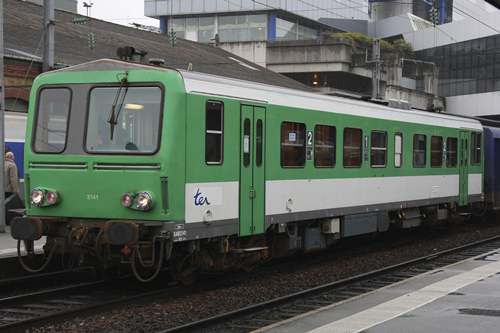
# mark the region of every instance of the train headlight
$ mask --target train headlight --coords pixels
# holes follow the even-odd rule
[[[133,203],[134,199],[133,194],[128,193],[124,193],[121,198],[121,202],[124,207],[131,207]]]
[[[52,205],[57,203],[59,199],[59,194],[57,191],[49,190],[46,195],[46,200],[48,204]]]
[[[43,191],[39,188],[34,188],[36,189],[32,190],[30,197],[31,199],[31,203],[34,205],[39,207],[43,205],[45,201],[45,196]]]
[[[150,193],[146,191],[141,191],[140,193],[139,191],[135,199],[136,205],[137,208],[141,210],[147,210],[151,208],[152,204],[152,197]]]
[[[154,201],[155,201],[153,193],[149,191],[141,190],[143,191],[133,191],[124,193],[121,197],[121,203],[124,207],[136,210],[146,211],[150,209],[154,206]]]
[[[61,201],[61,197],[58,191],[45,188],[36,188],[31,191],[30,198],[31,204],[38,207],[43,207],[55,205]]]

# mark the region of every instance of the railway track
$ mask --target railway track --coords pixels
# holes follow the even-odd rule
[[[172,297],[177,295],[190,293],[209,286],[222,285],[231,281],[244,280],[278,270],[288,270],[296,264],[296,262],[284,261],[284,262],[255,270],[252,274],[235,272],[224,276],[206,274],[197,284],[191,287],[181,286],[165,287],[161,280],[147,285],[137,283],[134,278],[132,284],[122,281],[119,288],[107,288],[111,284],[104,280],[90,282],[86,281],[78,283],[79,275],[74,272],[52,272],[44,274],[39,274],[19,279],[0,280],[0,287],[5,288],[23,288],[27,285],[32,285],[26,290],[34,290],[33,286],[46,288],[46,290],[34,292],[27,292],[21,295],[0,298],[0,332],[23,332],[33,327],[40,327],[47,324],[52,324],[77,317],[83,317],[133,303],[152,301],[159,298]],[[354,249],[349,249],[336,253],[336,255],[367,250],[359,247]],[[50,288],[50,286],[64,283],[72,284],[62,288]],[[315,261],[321,261],[325,254],[308,259]],[[372,243],[372,247],[377,245]]]
[[[132,302],[144,302],[157,297],[167,297],[176,293],[183,288],[175,287],[169,287],[161,290],[155,287],[151,290],[125,290],[121,287],[114,286],[108,281],[95,281],[97,282],[84,283],[56,289],[48,289],[43,291],[8,297],[0,299],[0,332],[22,332],[33,327],[39,327],[49,323],[56,323],[66,319],[84,316],[107,311],[111,308],[126,305]]]
[[[463,246],[388,267],[375,271],[314,288],[266,302],[182,326],[162,331],[160,333],[169,333],[202,332],[206,333],[225,332],[244,333],[256,331],[269,325],[275,324],[317,309],[337,303],[396,284],[422,274],[456,263],[473,258],[481,259],[492,253],[496,252],[500,247],[500,235],[486,240]]]
[[[109,283],[103,282],[90,283],[25,295],[0,299],[0,332],[25,332],[27,329],[60,323],[77,317],[82,318],[98,313],[104,315],[114,309],[130,304],[151,303],[161,299],[172,299],[177,296],[185,297],[191,293],[195,294],[204,289],[223,287],[240,280],[253,279],[282,271],[288,271],[301,263],[297,257],[292,261],[286,261],[259,268],[250,274],[240,274],[236,272],[225,275],[202,275],[192,287],[179,286],[167,286],[164,277],[147,284],[121,282],[119,288],[108,288]],[[321,306],[325,306],[360,293],[361,289],[369,293],[375,287],[385,286],[402,278],[395,279],[397,275],[376,281],[351,290],[345,289],[357,280],[368,279],[371,274],[383,274],[383,270],[375,272],[292,295],[267,303],[248,308],[169,330],[164,332],[186,332],[206,330],[208,332],[215,332],[228,329],[233,332],[247,332],[259,327],[287,318]],[[348,256],[371,251],[378,248],[398,247],[405,243],[414,241],[412,236],[405,239],[399,239],[389,242],[385,239],[368,246],[344,249],[330,254],[322,253],[318,256],[307,256],[304,262],[324,261],[331,257]],[[300,300],[308,294],[321,293],[336,286],[340,291],[331,299],[318,299],[315,303],[307,302],[297,307],[294,302]],[[413,269],[412,273],[404,272],[398,274],[411,276],[433,269],[432,267]],[[448,252],[419,259],[427,265],[436,257],[443,257]],[[249,319],[245,318],[257,309],[268,309],[264,316],[256,315]],[[395,270],[406,265],[411,265],[414,261],[389,268]],[[210,328],[221,323],[230,323],[228,327]],[[292,307],[285,309],[282,304],[290,302]],[[272,310],[277,307],[281,310]]]
[[[102,296],[100,299],[92,295],[91,290],[100,290],[103,286],[103,281],[98,282],[84,283],[56,289],[47,289],[42,291],[7,297],[0,299],[0,332],[21,332],[31,327],[36,326],[57,318],[63,318],[73,313],[104,304]]]
[[[70,281],[89,282],[97,279],[95,275],[91,273],[91,268],[81,268],[68,271],[55,271],[44,273],[38,273],[30,275],[11,277],[0,279],[0,288],[4,290],[7,288],[11,288],[26,285],[26,286],[31,285],[33,286],[42,283],[62,284],[62,283]],[[0,293],[0,297],[3,297],[2,293]]]

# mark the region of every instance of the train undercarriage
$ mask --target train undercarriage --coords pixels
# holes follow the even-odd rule
[[[152,281],[163,271],[169,270],[172,281],[178,281],[187,285],[192,283],[201,271],[221,272],[232,269],[240,269],[249,272],[257,266],[273,258],[280,258],[293,255],[297,252],[309,252],[323,250],[334,244],[342,238],[383,232],[393,229],[407,229],[421,226],[433,228],[441,226],[454,226],[474,215],[479,216],[485,214],[488,208],[484,201],[460,207],[454,204],[446,204],[379,212],[375,212],[287,223],[283,231],[275,225],[270,226],[265,234],[243,237],[233,235],[176,242],[171,241],[169,232],[143,221],[99,221],[91,220],[77,223],[65,218],[19,217],[13,220],[11,226],[11,234],[18,242],[19,261],[27,271],[36,272],[44,270],[56,256],[60,257],[66,269],[84,266],[100,267],[107,272],[132,272],[139,281],[146,282]],[[33,267],[29,260],[35,256],[34,241],[39,240],[43,235],[48,237],[43,249],[44,264],[39,267]],[[21,247],[23,243],[28,256],[21,255]]]

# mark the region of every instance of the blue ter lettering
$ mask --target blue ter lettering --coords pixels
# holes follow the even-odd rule
[[[210,202],[208,202],[207,198],[202,196],[201,195],[200,189],[198,187],[196,195],[194,196],[194,200],[195,206],[201,206],[205,204],[208,205],[210,205]]]

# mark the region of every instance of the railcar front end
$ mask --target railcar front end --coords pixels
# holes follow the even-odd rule
[[[184,220],[185,138],[185,93],[181,76],[178,71],[114,60],[102,60],[38,76],[33,87],[28,121],[25,156],[25,184],[28,197],[25,216],[12,222],[11,236],[27,244],[26,249],[33,251],[32,242],[44,236],[48,237],[44,248],[45,258],[51,258],[57,254],[70,254],[80,265],[97,264],[108,266],[129,263],[137,274],[136,259],[139,266],[160,268],[167,247],[166,243],[171,234],[163,228],[165,221]],[[45,268],[35,268],[22,261],[25,268],[33,271]]]

